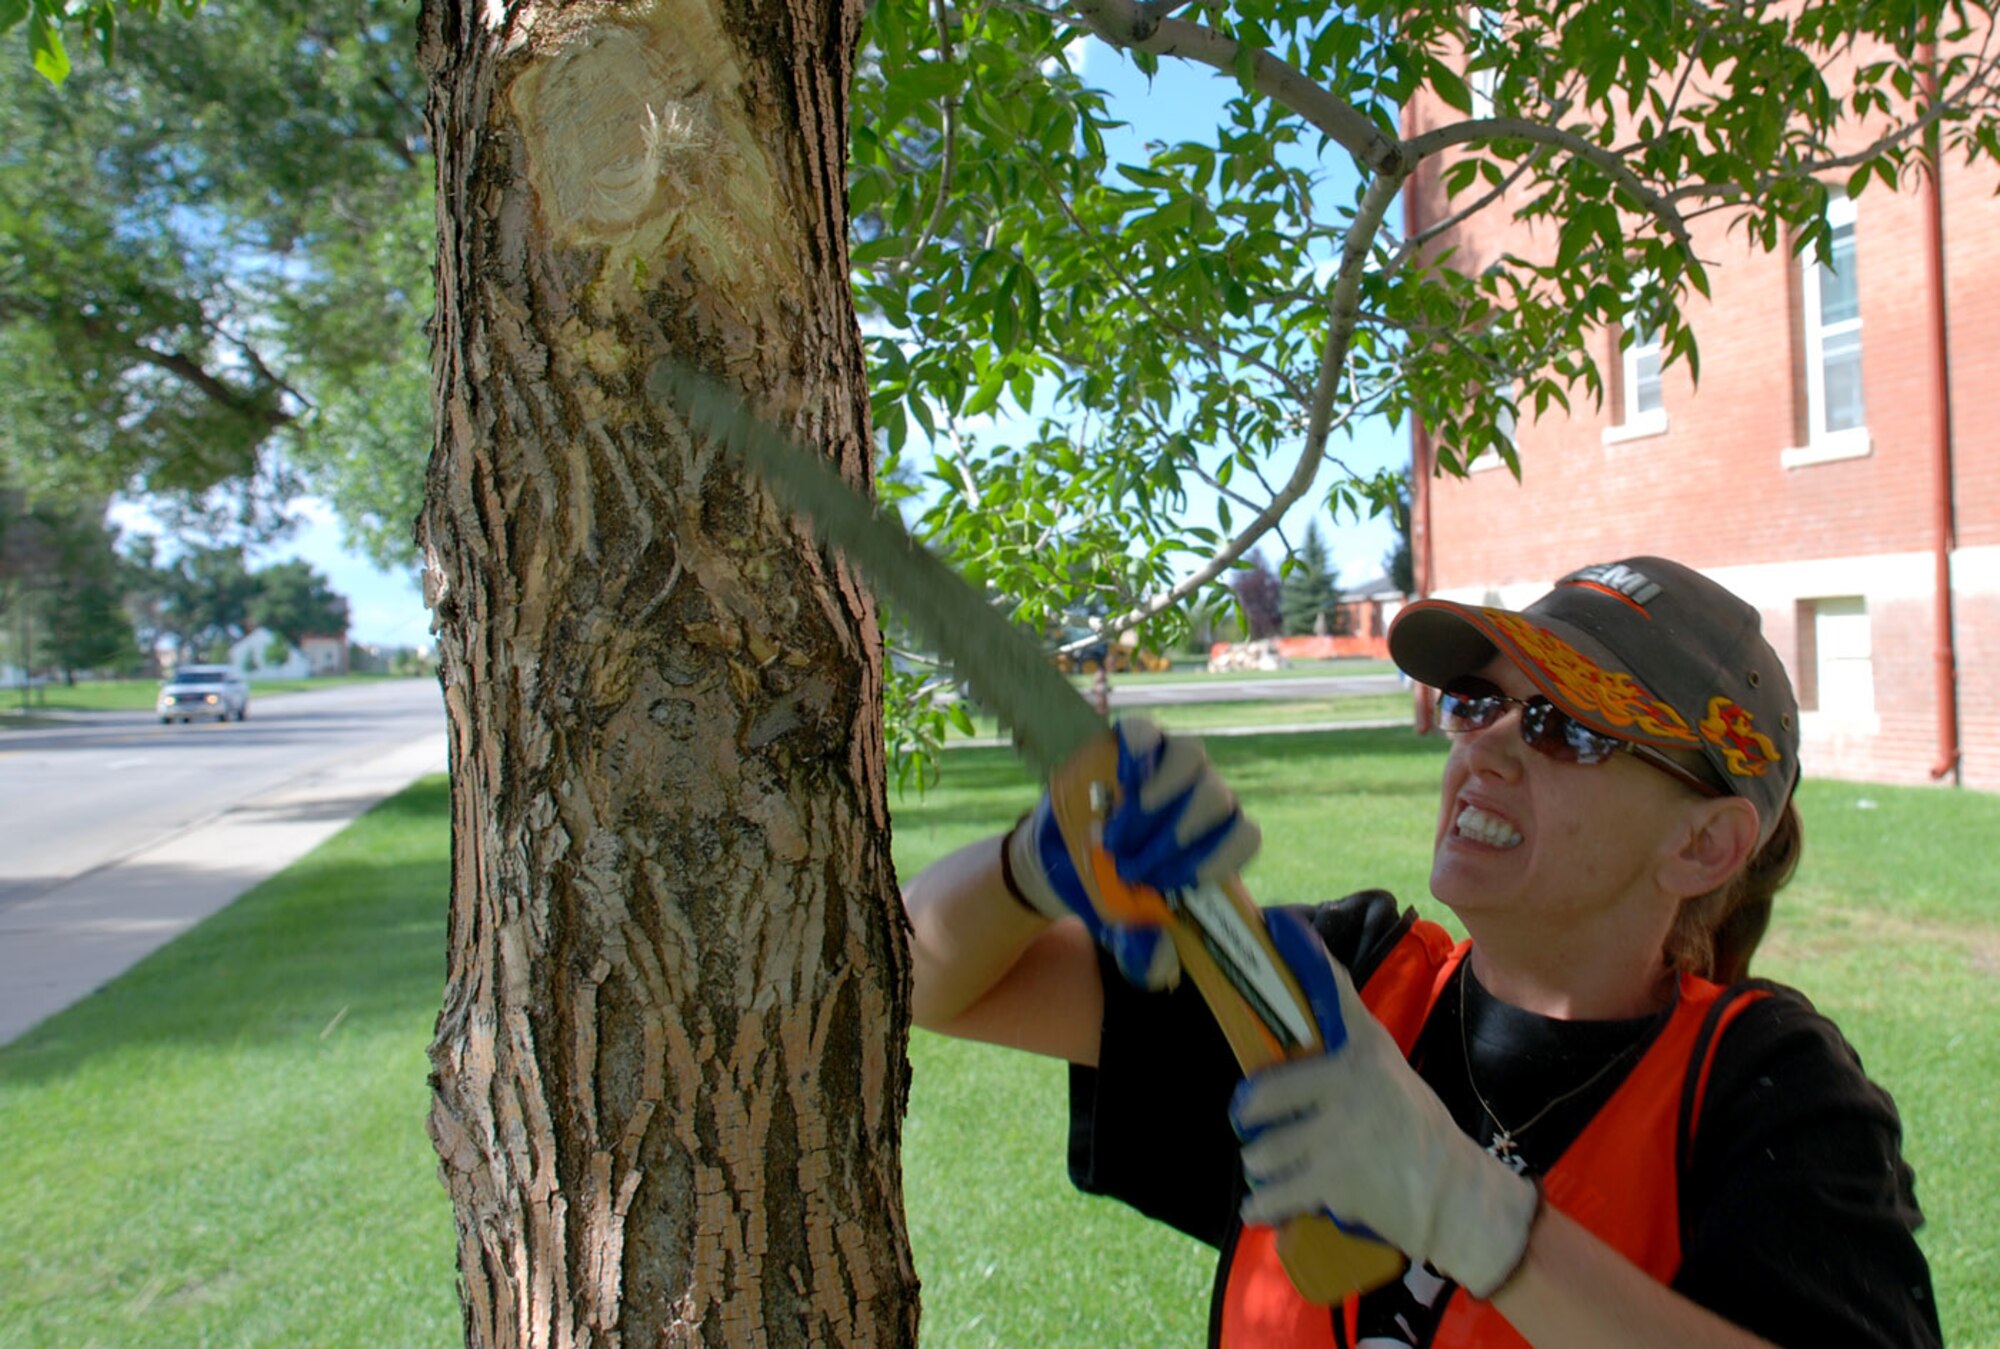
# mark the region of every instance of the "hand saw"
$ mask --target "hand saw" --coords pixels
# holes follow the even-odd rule
[[[1099,911],[1108,921],[1157,923],[1169,935],[1184,971],[1205,999],[1246,1075],[1281,1060],[1323,1053],[1322,1039],[1296,980],[1272,946],[1257,905],[1236,877],[1169,895],[1123,884],[1096,841],[1116,797],[1117,742],[1107,723],[1053,665],[1034,638],[1008,621],[956,573],[918,544],[900,524],[846,484],[821,456],[753,417],[734,393],[665,359],[650,370],[647,389],[656,404],[682,418],[696,433],[728,448],[784,501],[811,521],[820,539],[840,549],[951,666],[977,699],[1011,727],[1020,755],[1045,778],[1062,835]],[[1276,1245],[1288,1275],[1303,1297],[1323,1304],[1379,1286],[1401,1273],[1405,1259],[1387,1244],[1347,1232],[1322,1215],[1287,1221]]]

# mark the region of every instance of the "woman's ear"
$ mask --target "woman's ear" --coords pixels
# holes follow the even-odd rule
[[[1661,876],[1663,887],[1681,899],[1707,894],[1733,878],[1754,852],[1758,843],[1759,822],[1755,807],[1746,798],[1731,796],[1701,801],[1686,818],[1685,826],[1662,861]]]

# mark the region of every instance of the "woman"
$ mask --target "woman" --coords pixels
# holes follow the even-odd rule
[[[1389,641],[1400,668],[1435,689],[1450,743],[1430,883],[1471,934],[1461,945],[1378,890],[1312,910],[1273,911],[1270,931],[1339,1049],[1242,1081],[1205,1007],[1175,981],[1171,950],[1151,931],[1105,927],[1069,868],[1046,801],[1013,831],[942,859],[908,885],[919,1025],[1061,1057],[1071,1062],[1071,1178],[1222,1248],[1210,1328],[1219,1344],[1431,1345],[1905,1345],[1941,1342],[1927,1268],[1912,1235],[1920,1220],[1894,1108],[1834,1028],[1798,992],[1744,978],[1772,901],[1798,860],[1796,702],[1752,608],[1688,568],[1654,557],[1581,569],[1521,613],[1423,600],[1400,615]],[[1122,799],[1102,842],[1125,878],[1167,890],[1239,869],[1258,840],[1194,744],[1132,722],[1120,727]],[[1270,1224],[1318,1210],[1376,1233],[1412,1258],[1403,1278],[1330,1310],[1296,1297],[1273,1254]]]

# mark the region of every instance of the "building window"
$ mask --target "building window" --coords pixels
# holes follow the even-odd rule
[[[1627,424],[1663,416],[1660,369],[1661,351],[1658,328],[1635,311],[1630,322],[1631,339],[1624,352],[1624,420]]]
[[[1825,263],[1811,252],[1801,258],[1802,333],[1806,399],[1806,446],[1785,456],[1787,467],[1869,454],[1863,393],[1862,332],[1856,261],[1856,212],[1852,199],[1836,194],[1829,201],[1827,219],[1831,234],[1831,256]]]
[[[1622,345],[1618,394],[1620,421],[1605,431],[1605,443],[1661,434],[1668,428],[1662,393],[1662,349],[1658,323],[1643,311],[1635,298],[1618,337]]]
[[[1470,96],[1470,112],[1474,118],[1488,118],[1495,115],[1495,98],[1499,73],[1497,67],[1481,57],[1482,50],[1496,44],[1502,35],[1503,17],[1500,9],[1473,7],[1469,13],[1470,36],[1468,44],[1470,56],[1467,80]]]
[[[1494,419],[1496,433],[1509,449],[1518,451],[1517,420],[1512,402],[1515,396],[1515,388],[1512,380],[1502,379],[1490,386],[1490,393],[1496,400]],[[1466,465],[1468,473],[1504,468],[1506,462],[1502,453],[1482,447]]]
[[[1872,717],[1875,711],[1871,629],[1865,599],[1858,597],[1802,599],[1798,604],[1798,630],[1800,646],[1798,698],[1802,710],[1841,720]]]

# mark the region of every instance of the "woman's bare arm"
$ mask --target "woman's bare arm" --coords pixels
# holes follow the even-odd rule
[[[903,896],[911,927],[910,945],[913,968],[913,1017],[918,1026],[945,1034],[1007,1045],[1083,1064],[1095,1064],[1104,1000],[1095,947],[1080,920],[1047,921],[1012,896],[1006,888],[1000,862],[1005,835],[966,846],[929,866],[904,886]]]

